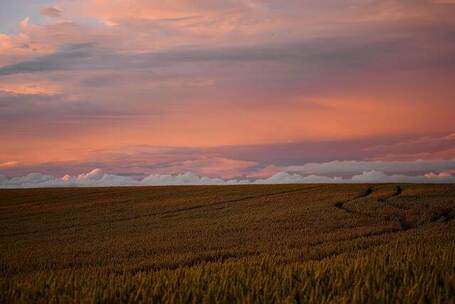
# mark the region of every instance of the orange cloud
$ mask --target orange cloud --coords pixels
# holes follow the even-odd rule
[[[16,161],[6,161],[8,162],[4,162],[0,163],[0,169],[10,168],[15,167],[20,163]]]
[[[208,1],[176,0],[178,1],[133,1],[129,0],[123,1],[115,1],[99,0],[95,1],[89,0],[85,0],[69,4],[73,9],[77,9],[79,14],[91,16],[104,20],[141,19],[153,19],[176,18],[208,13],[215,12],[220,9],[237,9],[243,7],[242,1],[226,1],[222,3],[218,2]]]
[[[28,84],[12,83],[8,84],[4,84],[0,83],[0,92],[4,92],[9,94],[28,95],[40,94],[47,95],[52,95],[57,94],[61,92],[61,88],[56,85],[50,85],[42,84],[44,85],[32,84],[33,83]]]

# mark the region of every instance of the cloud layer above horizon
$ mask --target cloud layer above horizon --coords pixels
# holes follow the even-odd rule
[[[25,176],[9,178],[0,175],[0,188],[29,188],[52,187],[100,187],[123,186],[152,186],[175,185],[230,185],[253,184],[283,184],[316,183],[451,183],[455,182],[455,160],[448,161],[390,162],[374,162],[336,161],[325,163],[312,163],[299,167],[288,167],[288,171],[278,172],[266,178],[234,179],[224,179],[197,175],[191,172],[176,174],[152,174],[139,179],[129,176],[105,173],[100,169],[94,169],[87,173],[76,176],[66,175],[60,178],[38,173],[31,173]],[[421,175],[410,175],[389,173],[398,170],[413,173],[424,170],[428,173]],[[336,176],[340,174],[346,174],[346,172],[352,172],[348,177]],[[320,173],[331,174],[329,177]]]
[[[279,179],[309,180],[312,175],[332,179],[335,165],[340,178],[347,182],[363,174],[382,180],[397,176],[421,177],[423,182],[430,178],[424,174],[446,174],[453,166],[426,167],[417,160],[451,162],[455,157],[455,129],[453,114],[455,95],[455,1],[428,0],[344,0],[340,1],[294,0],[229,0],[225,1],[193,0],[156,1],[149,0],[100,1],[96,0],[5,0],[0,15],[0,174],[22,179],[31,172],[42,172],[38,179],[69,174],[76,177],[97,167],[117,177],[128,176],[133,184],[152,175],[173,180],[185,172],[190,172],[210,183],[212,179],[246,181],[267,180],[280,173]],[[416,162],[416,165],[398,165],[392,162]],[[77,185],[76,179],[61,183]]]

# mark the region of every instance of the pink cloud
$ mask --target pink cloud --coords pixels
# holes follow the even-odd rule
[[[430,178],[446,178],[450,177],[455,176],[455,169],[450,169],[452,170],[448,170],[437,172],[430,172],[425,174],[425,177]]]
[[[268,165],[268,166],[261,168],[258,170],[250,171],[247,176],[249,177],[258,178],[266,178],[274,175],[280,172],[282,172],[286,169],[284,167],[275,165]]]
[[[194,172],[194,173],[207,176],[214,177],[230,178],[239,176],[243,175],[246,170],[257,164],[251,161],[246,161],[230,159],[218,157],[205,157],[203,156],[199,158],[194,160],[187,160],[180,162],[172,164],[166,169],[167,173],[178,173],[188,171]]]
[[[62,11],[59,9],[55,7],[45,7],[40,10],[41,15],[48,17],[55,18],[61,17]]]

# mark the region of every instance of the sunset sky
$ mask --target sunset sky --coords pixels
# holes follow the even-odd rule
[[[106,184],[130,184],[148,177],[186,183],[202,183],[201,178],[213,183],[222,180],[278,182],[348,181],[358,178],[362,181],[455,181],[455,0],[180,0],[0,0],[0,186],[24,186],[49,182],[53,185],[79,180],[104,180]]]

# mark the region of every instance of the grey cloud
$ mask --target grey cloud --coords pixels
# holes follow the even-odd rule
[[[35,73],[60,70],[77,67],[77,65],[86,62],[87,58],[91,57],[95,48],[92,43],[88,44],[67,45],[55,53],[10,65],[5,66],[0,68],[0,75],[9,75],[23,73]]]
[[[406,34],[390,37],[369,37],[367,33],[356,33],[356,34],[282,43],[270,43],[246,47],[181,47],[158,52],[139,54],[118,52],[104,48],[92,43],[72,45],[67,45],[55,53],[10,65],[0,67],[0,75],[8,75],[20,73],[36,73],[54,71],[113,69],[149,69],[172,65],[208,63],[221,65],[225,62],[251,63],[260,62],[274,62],[289,65],[289,67],[318,65],[318,69],[344,67],[363,67],[367,65],[375,65],[379,60],[383,66],[388,62],[393,65],[402,60],[401,64],[418,64],[419,62],[415,57],[416,49],[410,57],[412,61],[407,63],[408,58],[402,56],[403,50],[412,51],[412,44]],[[445,59],[440,56],[439,61],[453,61],[449,58]]]
[[[455,148],[455,136],[452,134],[434,134],[430,136],[408,135],[404,136],[372,137],[367,139],[336,141],[312,141],[264,145],[253,145],[218,147],[210,150],[212,155],[218,155],[229,158],[253,161],[268,165],[293,166],[297,164],[318,163],[328,163],[336,158],[339,162],[355,160],[360,161],[366,161],[374,159],[383,159],[391,155],[397,160],[404,159],[411,154],[411,158],[416,159],[415,155],[422,154],[427,155],[427,158],[440,152],[449,150]]]
[[[0,91],[0,117],[2,120],[0,124],[18,119],[49,119],[49,121],[62,120],[66,118],[93,119],[109,119],[135,117],[144,115],[153,116],[162,113],[160,109],[148,109],[141,112],[127,110],[124,106],[111,103],[107,106],[102,102],[95,100],[88,100],[70,99],[67,95],[61,94],[48,95],[46,94],[11,94]]]
[[[52,54],[39,57],[29,60],[6,66],[0,68],[0,75],[10,75],[24,73],[40,73],[56,71],[92,70],[103,69],[115,69],[121,62],[122,55],[116,53],[110,50],[102,48],[93,43],[84,43],[82,44],[72,44],[66,45],[56,52]]]
[[[176,49],[163,52],[140,54],[120,54],[106,49],[102,49],[92,44],[87,44],[83,45],[69,45],[65,47],[53,54],[40,57],[27,61],[5,66],[0,68],[0,75],[9,75],[21,73],[36,73],[78,69],[76,70],[114,69],[119,68],[140,69],[164,66],[175,64],[202,62],[212,62],[235,61],[241,62],[254,61],[285,61],[295,57],[299,58],[303,55],[297,51],[292,51],[297,46],[288,46],[284,47],[276,46],[265,46],[246,48],[219,48],[211,49],[197,48]]]

